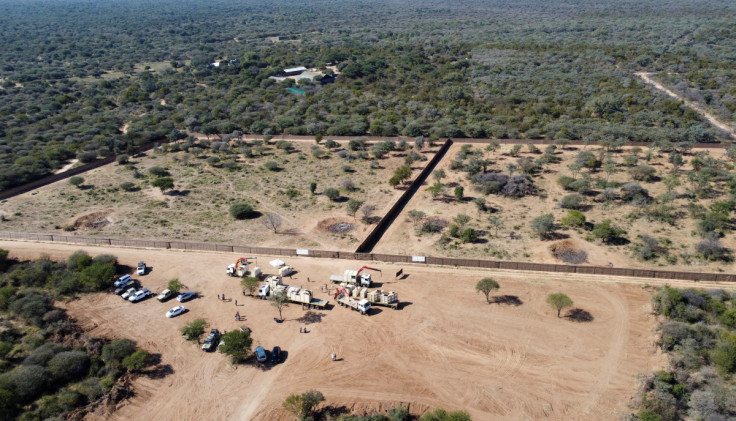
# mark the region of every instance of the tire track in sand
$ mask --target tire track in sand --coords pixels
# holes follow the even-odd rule
[[[629,314],[626,307],[625,302],[620,293],[616,292],[615,297],[611,294],[605,294],[604,296],[615,311],[614,319],[616,323],[611,334],[611,342],[608,347],[608,351],[601,365],[602,369],[598,376],[594,386],[591,390],[582,406],[581,414],[589,414],[591,410],[596,406],[602,395],[609,385],[612,378],[618,367],[623,356],[624,349],[629,333]]]

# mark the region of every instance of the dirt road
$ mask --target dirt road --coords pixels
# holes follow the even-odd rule
[[[659,82],[650,77],[655,73],[641,72],[634,73],[648,84],[663,92],[669,96],[685,103],[685,105],[693,109],[703,116],[712,124],[725,132],[729,133],[732,137],[736,138],[736,130],[731,126],[723,122],[705,110],[701,105],[696,102],[688,100],[671,90],[667,88]]]
[[[275,324],[276,310],[265,301],[243,296],[237,279],[225,276],[225,267],[239,256],[232,254],[83,246],[91,255],[110,253],[131,267],[143,258],[153,271],[140,279],[143,285],[159,292],[175,276],[201,297],[184,305],[191,311],[171,320],[163,315],[175,302],[163,304],[153,299],[132,305],[109,293],[87,295],[63,305],[92,335],[131,338],[162,360],[156,372],[135,379],[136,397],[122,403],[114,414],[98,413],[88,419],[176,419],[289,420],[293,418],[281,409],[281,402],[290,394],[315,389],[326,395],[326,404],[360,412],[388,409],[404,403],[416,414],[438,406],[451,410],[465,409],[477,420],[549,419],[554,420],[587,419],[615,420],[627,412],[627,404],[636,387],[636,375],[663,368],[664,359],[654,346],[656,319],[651,315],[650,288],[620,282],[622,278],[600,280],[579,275],[470,270],[445,267],[376,264],[383,272],[374,276],[383,289],[397,291],[405,306],[399,311],[379,308],[366,317],[338,306],[323,311],[305,310],[293,304],[284,311],[285,323]],[[229,331],[245,324],[253,330],[254,346],[281,346],[287,353],[284,363],[275,366],[231,365],[223,355],[203,353],[196,344],[183,341],[177,329],[196,318],[205,317],[213,328]],[[317,297],[333,299],[319,289],[332,273],[361,266],[361,262],[323,259],[286,258],[299,272],[284,282],[312,289]],[[72,245],[0,241],[0,248],[11,250],[11,257],[35,258],[43,253],[60,260],[81,247]],[[593,318],[587,323],[557,317],[544,300],[549,293],[562,291]],[[483,276],[493,276],[501,285],[496,302],[489,305],[473,286]],[[271,256],[257,256],[257,265],[269,273]],[[408,276],[396,281],[393,274],[401,267]],[[236,311],[246,318],[241,323],[233,320]],[[216,295],[224,293],[232,302],[221,302]],[[330,353],[336,352],[340,361],[331,362]],[[310,333],[300,334],[298,328],[306,326]]]

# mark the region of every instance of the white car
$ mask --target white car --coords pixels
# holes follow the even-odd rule
[[[136,292],[128,298],[128,301],[132,302],[136,302],[150,295],[151,295],[151,291],[147,287]]]
[[[166,314],[167,319],[168,318],[172,318],[181,314],[185,312],[187,310],[182,306],[176,306],[168,311]]]
[[[146,274],[146,265],[143,261],[139,261],[141,262],[138,262],[137,270],[137,274],[140,276],[142,276]]]
[[[126,300],[127,300],[132,296],[138,291],[137,288],[133,287],[132,287],[122,294],[121,297]]]

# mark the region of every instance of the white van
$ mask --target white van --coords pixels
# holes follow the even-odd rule
[[[115,287],[119,287],[126,284],[131,278],[131,276],[127,274],[118,279],[114,284]]]

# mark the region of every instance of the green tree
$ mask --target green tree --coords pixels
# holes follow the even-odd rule
[[[393,174],[392,178],[394,178],[400,182],[398,183],[403,183],[411,177],[411,172],[412,172],[411,168],[405,165],[403,165],[397,168],[396,168]]]
[[[531,225],[532,230],[541,238],[539,239],[545,239],[551,236],[555,229],[554,217],[553,214],[549,213],[540,216],[532,220]]]
[[[84,182],[85,181],[83,177],[78,176],[74,176],[70,178],[68,182],[72,185],[78,188],[82,187],[81,186]]]
[[[250,296],[253,296],[259,285],[259,279],[255,277],[249,276],[242,278],[241,283],[242,287],[248,292]]]
[[[240,220],[246,219],[254,216],[254,210],[251,204],[242,202],[233,203],[230,207],[230,213],[233,218]]]
[[[291,413],[298,418],[302,420],[302,411],[303,399],[301,395],[295,394],[291,394],[286,398],[282,404],[282,408]]]
[[[600,238],[605,244],[610,244],[616,241],[626,234],[626,231],[617,227],[615,227],[609,219],[603,221],[594,225],[594,227],[591,233],[595,238]]]
[[[454,190],[454,195],[455,197],[458,202],[462,202],[464,198],[464,190],[463,186],[456,186]]]
[[[439,181],[434,181],[436,182],[426,189],[431,192],[431,194],[433,198],[437,198],[443,191],[444,189],[444,185]]]
[[[204,332],[204,329],[207,324],[206,319],[200,318],[195,320],[181,328],[182,335],[186,337],[189,341],[197,341]]]
[[[154,187],[158,187],[163,194],[167,190],[174,189],[174,181],[172,177],[158,177],[150,184]]]
[[[569,307],[573,305],[573,301],[566,295],[562,293],[554,293],[547,296],[547,303],[551,305],[555,309],[557,310],[557,317],[559,318],[562,309]]]
[[[279,319],[283,319],[282,314],[282,310],[289,305],[289,300],[286,294],[286,290],[282,289],[278,291],[272,291],[268,299],[273,307],[277,309],[279,313]]]
[[[417,226],[426,215],[423,211],[414,209],[415,210],[410,210],[407,214],[409,218],[413,221],[414,227],[418,227]]]
[[[311,194],[313,194],[314,195],[316,191],[317,185],[317,183],[313,181],[311,182],[310,183],[309,187]]]
[[[562,217],[561,222],[564,226],[571,227],[581,227],[585,225],[586,219],[585,215],[581,212],[576,210],[568,210],[566,215]]]
[[[499,289],[499,285],[498,282],[491,278],[484,278],[478,282],[475,287],[476,292],[482,292],[485,296],[488,304],[492,303],[490,302],[490,294],[495,290]]]
[[[434,179],[437,181],[440,181],[447,176],[445,172],[443,169],[436,169],[438,170],[434,170],[432,174]]]
[[[173,278],[168,282],[167,287],[167,288],[175,294],[178,294],[181,289],[186,288],[187,288],[187,286],[180,282],[178,278]]]
[[[310,390],[301,394],[301,413],[302,417],[310,417],[314,415],[314,411],[317,406],[326,399],[321,392],[314,390]]]
[[[347,204],[347,211],[349,215],[355,217],[355,215],[359,209],[360,209],[364,202],[356,199],[350,199]]]
[[[220,348],[221,352],[231,357],[232,363],[237,363],[243,360],[246,356],[250,354],[252,343],[252,339],[250,336],[250,332],[241,330],[233,330],[222,336],[222,340],[224,343]]]
[[[133,372],[138,372],[144,367],[149,354],[143,350],[136,350],[132,355],[127,356],[123,359],[122,364],[128,371]]]

